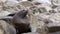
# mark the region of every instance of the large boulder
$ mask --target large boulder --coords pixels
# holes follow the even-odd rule
[[[16,31],[13,25],[11,25],[6,22],[2,20],[0,20],[0,34],[16,34]]]
[[[28,7],[33,6],[33,3],[29,1],[22,1],[24,2],[20,2],[19,4],[25,7]]]
[[[0,17],[2,16],[6,16],[11,13],[7,11],[1,11],[0,13]]]
[[[31,32],[27,33],[21,33],[24,34],[39,34],[41,33],[34,32]]]

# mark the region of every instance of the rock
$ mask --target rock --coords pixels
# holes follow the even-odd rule
[[[59,30],[58,32],[50,33],[48,34],[59,34],[60,32]]]
[[[19,4],[25,7],[28,7],[33,6],[33,3],[29,1],[22,1],[24,2],[20,2]]]
[[[60,7],[59,9],[60,6],[57,7],[53,9],[58,13],[60,13]]]
[[[0,16],[6,16],[11,13],[7,11],[1,11],[0,14]]]
[[[18,2],[15,0],[9,0],[5,3],[9,6],[12,6],[17,4]]]
[[[59,6],[60,4],[60,0],[51,0],[52,5],[54,5]]]
[[[48,27],[48,32],[50,33],[59,32],[60,30],[60,26],[50,26],[52,27]]]
[[[52,3],[48,0],[44,0],[46,1],[42,0],[37,0],[39,1],[35,0],[31,0],[34,2],[45,3],[51,4]]]
[[[27,1],[29,0],[16,0],[19,2]]]
[[[58,13],[54,10],[49,10],[49,13]]]
[[[0,33],[4,33],[4,34],[16,34],[16,31],[13,25],[8,24],[8,23],[2,20],[0,20],[0,27],[2,27],[0,28],[1,30],[0,30]],[[2,29],[1,28],[2,28]],[[2,31],[1,31],[2,30]],[[2,32],[3,31],[3,32]]]
[[[8,0],[0,0],[0,2],[6,2]]]
[[[41,34],[36,32],[35,32],[32,32],[28,33],[21,33],[24,34]]]

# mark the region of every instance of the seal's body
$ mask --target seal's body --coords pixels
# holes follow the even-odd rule
[[[18,31],[19,33],[17,34],[21,33],[25,33],[28,32],[30,28],[29,25],[29,20],[26,15],[27,15],[27,11],[23,10],[17,13],[13,16],[13,20],[15,27]]]

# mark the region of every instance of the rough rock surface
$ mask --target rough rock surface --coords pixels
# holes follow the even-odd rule
[[[59,29],[60,30],[59,28],[60,28],[60,8],[59,7],[60,7],[60,0],[51,0],[51,1],[48,0],[48,1],[46,1],[46,2],[44,1],[44,3],[43,3],[39,0],[39,1],[36,0],[33,0],[31,3],[30,1],[27,1],[28,0],[24,1],[24,0],[14,0],[12,1],[12,0],[8,0],[8,1],[4,0],[4,1],[0,0],[0,18],[1,16],[6,16],[12,13],[16,13],[24,9],[28,10],[28,17],[30,18],[31,21],[30,21],[31,23],[30,22],[31,30],[32,30],[32,32],[38,32],[44,34],[45,33],[45,34],[49,32],[49,30],[52,31],[53,28],[53,31],[54,31],[54,28],[56,28],[58,30]],[[59,34],[60,32],[54,32],[54,33],[50,33],[50,34]],[[3,32],[1,32],[2,31],[2,29],[0,29],[0,33],[5,34]],[[32,34],[36,34],[36,33],[32,33]],[[37,4],[39,4],[37,5]],[[38,2],[38,3],[37,2]],[[37,4],[36,4],[37,3]],[[2,23],[3,23],[3,22]],[[5,24],[6,25],[6,24]],[[7,27],[8,28],[8,27]],[[27,34],[28,34],[28,33]]]
[[[6,22],[2,20],[0,20],[0,34],[16,34],[16,31],[14,27]]]

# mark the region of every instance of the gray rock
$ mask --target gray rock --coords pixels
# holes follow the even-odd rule
[[[2,20],[0,20],[0,26],[1,28],[0,28],[2,31],[0,31],[1,32],[5,34],[16,34],[16,30],[15,29],[14,26],[7,23],[8,23]],[[2,28],[2,29],[1,28]],[[2,31],[3,31],[3,32]]]
[[[32,32],[28,33],[21,33],[24,34],[41,34],[36,32],[35,32]]]

